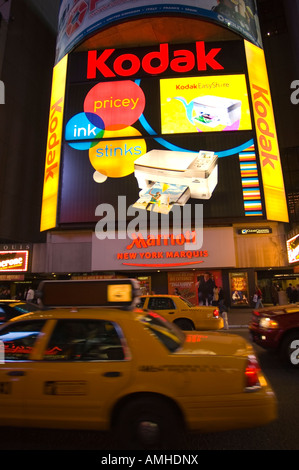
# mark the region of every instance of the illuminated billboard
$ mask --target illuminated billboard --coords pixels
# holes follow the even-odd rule
[[[157,0],[122,0],[61,0],[59,15],[58,35],[56,51],[57,62],[87,37],[110,26],[131,20],[149,17],[167,15],[183,15],[190,18],[202,18],[228,28],[255,44],[261,47],[261,38],[255,0],[222,1],[216,0],[179,0],[164,2]]]
[[[19,251],[0,251],[0,273],[13,272],[24,272],[28,271],[29,250],[21,250]]]
[[[54,67],[49,118],[47,143],[45,167],[43,193],[42,200],[41,231],[54,227],[56,225],[56,221],[58,198],[58,192],[60,168],[61,147],[62,127],[64,111],[64,98],[66,82],[67,60],[67,55]]]
[[[288,259],[289,263],[294,263],[299,262],[299,236],[298,234],[291,238],[292,239],[287,240],[287,249]]]
[[[198,41],[181,45],[164,43],[157,46],[123,49],[92,50],[70,54],[68,60],[61,140],[60,164],[57,168],[59,184],[55,186],[56,196],[52,219],[52,227],[70,224],[93,224],[98,221],[97,206],[109,203],[117,212],[119,196],[126,196],[126,206],[168,214],[174,206],[203,204],[204,220],[214,219],[235,220],[247,218],[285,220],[287,214],[283,211],[284,191],[281,181],[280,159],[277,154],[271,180],[277,186],[279,195],[282,199],[281,208],[277,211],[271,204],[269,181],[263,158],[266,143],[265,126],[269,125],[273,147],[277,139],[272,130],[272,107],[264,118],[265,124],[261,123],[261,105],[255,102],[251,87],[255,79],[248,75],[247,60],[252,61],[242,41],[211,42]],[[45,184],[53,181],[46,166]],[[55,127],[50,119],[49,131]],[[267,72],[261,67],[261,74]]]
[[[212,132],[242,130],[248,130],[252,129],[247,88],[245,74],[240,75],[228,75],[200,77],[187,77],[167,79],[162,79],[160,83],[161,101],[161,126],[162,134],[198,132]]]
[[[263,50],[245,41],[245,48],[247,59],[251,93],[253,105],[253,111],[256,128],[256,135],[258,144],[260,163],[261,168],[267,218],[273,220],[288,222],[288,214],[282,170],[274,114],[271,97],[264,54]]]

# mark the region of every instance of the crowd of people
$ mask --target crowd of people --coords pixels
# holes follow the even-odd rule
[[[286,290],[287,295],[289,302],[290,303],[294,303],[299,302],[299,284],[298,284],[295,286],[294,286],[290,283]]]
[[[198,291],[198,299],[199,305],[218,305],[220,312],[227,311],[227,307],[225,305],[225,295],[222,287],[216,285],[214,280],[210,273],[207,272],[197,278],[196,286]],[[272,282],[266,295],[262,288],[258,285],[255,286],[255,290],[253,296],[248,299],[243,296],[242,300],[238,291],[232,293],[232,302],[235,304],[239,304],[244,303],[255,308],[260,308],[264,306],[264,302],[269,303],[270,300],[274,306],[279,304],[279,293],[281,287]],[[287,297],[289,303],[294,303],[299,302],[299,283],[295,286],[290,283],[286,290]],[[246,302],[240,302],[245,298]]]
[[[1,287],[3,288],[0,288],[0,300],[10,299],[17,300],[22,300],[28,302],[35,302],[35,291],[30,287],[26,289],[24,293],[20,292],[17,294],[13,296],[11,293],[10,289],[5,287]]]

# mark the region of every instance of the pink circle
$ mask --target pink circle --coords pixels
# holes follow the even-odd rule
[[[114,82],[109,82],[99,83],[92,88],[85,97],[84,106],[84,112],[94,113],[101,117],[104,122],[106,130],[117,130],[125,128],[131,125],[137,121],[143,112],[145,105],[145,97],[143,91],[137,84],[132,81],[126,80],[128,81]]]

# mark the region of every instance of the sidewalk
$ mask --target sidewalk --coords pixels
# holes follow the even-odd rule
[[[229,329],[234,328],[247,328],[252,316],[252,314],[253,308],[241,307],[242,308],[232,307],[234,308],[230,308],[227,314],[228,326]]]

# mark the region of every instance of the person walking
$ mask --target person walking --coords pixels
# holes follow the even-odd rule
[[[259,287],[257,286],[256,285],[255,293],[253,297],[253,301],[255,302],[255,308],[257,309],[261,307],[263,308],[262,297],[262,293]]]

